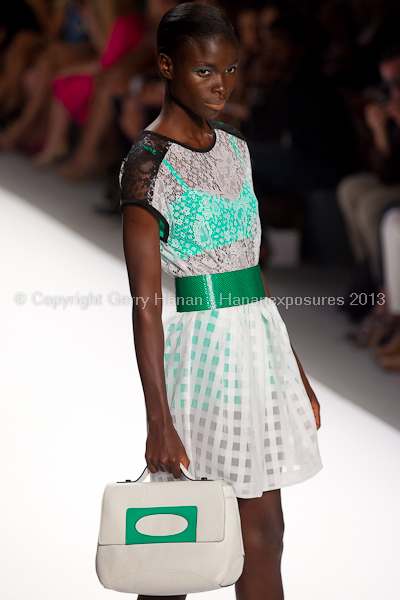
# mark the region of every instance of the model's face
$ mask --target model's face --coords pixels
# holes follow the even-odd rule
[[[236,81],[236,72],[238,60],[237,48],[232,41],[223,36],[218,36],[202,42],[190,42],[182,48],[174,61],[165,55],[161,54],[159,60],[159,66],[164,76],[169,82],[169,90],[172,97],[178,104],[201,118],[215,118],[218,112],[222,110],[231,93]]]

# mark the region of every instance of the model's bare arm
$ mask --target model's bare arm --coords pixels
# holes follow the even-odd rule
[[[321,425],[320,412],[320,405],[312,388],[311,387],[296,353],[293,348],[291,343],[292,350],[297,362],[302,381],[306,390],[306,391],[311,403],[316,423],[317,429],[319,429]]]
[[[179,461],[188,467],[189,461],[182,443],[173,423],[167,400],[164,366],[164,334],[161,316],[162,308],[161,264],[158,222],[148,211],[137,205],[127,205],[123,209],[123,242],[131,295],[133,299],[133,330],[136,356],[144,393],[148,426],[148,434],[145,457],[150,471],[155,474],[158,470],[171,472],[176,479],[181,476]]]
[[[261,276],[262,278],[265,291],[267,297],[271,298],[271,296],[265,280],[263,273],[261,271]]]
[[[296,353],[293,348],[291,343],[291,347],[297,363],[302,381],[307,393],[311,403],[316,423],[317,429],[319,429],[321,425],[320,412],[320,405],[313,390],[312,389]],[[265,290],[267,297],[271,297],[270,293],[268,288],[263,274],[261,273],[262,278]]]

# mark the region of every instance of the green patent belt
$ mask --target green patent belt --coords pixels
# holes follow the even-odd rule
[[[235,271],[202,275],[182,277],[175,278],[175,285],[176,307],[178,312],[184,312],[229,307],[258,301],[266,297],[259,263],[252,267]]]

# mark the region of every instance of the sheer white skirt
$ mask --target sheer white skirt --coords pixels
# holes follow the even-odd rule
[[[322,469],[314,414],[303,384],[285,325],[274,302],[267,297],[257,302],[225,308],[171,314],[163,321],[165,336],[165,351],[164,362],[168,401],[174,425],[185,447],[190,463],[188,470],[194,478],[224,479],[231,484],[237,497],[248,498],[261,496],[263,492],[299,483],[312,477]],[[159,471],[150,475],[150,481],[175,481],[171,473]],[[179,480],[188,481],[183,474]]]

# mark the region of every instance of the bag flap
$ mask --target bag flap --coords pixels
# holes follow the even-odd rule
[[[143,543],[176,541],[216,542],[224,540],[225,516],[224,480],[204,481],[194,481],[123,483],[109,483],[103,493],[100,529],[98,541],[99,545],[124,545],[132,543]],[[175,527],[182,532],[179,537],[170,533]],[[169,534],[170,540],[166,539]]]

